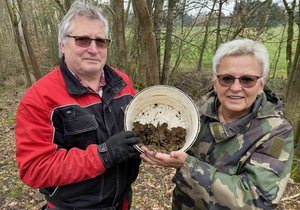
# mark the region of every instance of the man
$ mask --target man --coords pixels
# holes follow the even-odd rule
[[[106,65],[107,51],[109,45],[107,21],[95,7],[76,1],[60,23],[59,36],[59,45],[62,56],[61,63],[48,74],[33,85],[22,98],[17,113],[15,139],[16,137],[16,157],[20,171],[20,177],[29,187],[40,188],[40,192],[44,194],[47,201],[46,209],[129,209],[131,202],[131,185],[137,177],[140,161],[138,152],[132,145],[139,143],[139,139],[131,132],[123,132],[123,126],[124,108],[134,96],[135,92],[128,76],[118,70]]]

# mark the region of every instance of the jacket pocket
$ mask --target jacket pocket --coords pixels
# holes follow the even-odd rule
[[[69,149],[75,147],[82,149],[86,149],[87,146],[91,144],[97,144],[99,141],[99,135],[100,137],[98,125],[94,115],[81,115],[83,116],[78,116],[64,119],[63,124],[64,122],[64,135],[66,143],[66,149]]]
[[[254,165],[264,168],[267,170],[272,172],[278,176],[280,176],[282,173],[284,169],[284,167],[283,162],[277,159],[265,154],[259,153],[254,153],[251,158],[250,161],[251,164]]]

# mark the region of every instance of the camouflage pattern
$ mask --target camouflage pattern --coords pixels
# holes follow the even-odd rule
[[[229,209],[275,209],[281,198],[289,178],[293,157],[293,129],[290,123],[281,114],[279,100],[268,92],[265,92],[258,96],[255,102],[252,106],[251,112],[240,119],[232,123],[226,124],[219,122],[216,111],[219,103],[214,92],[210,92],[202,100],[197,103],[201,116],[201,130],[196,142],[188,152],[188,157],[182,168],[178,170],[173,179],[176,185],[173,195],[172,209],[191,209],[196,210],[201,209],[220,209],[224,210]]]

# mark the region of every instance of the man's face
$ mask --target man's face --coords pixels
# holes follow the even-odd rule
[[[251,106],[254,102],[258,94],[260,94],[263,90],[263,84],[260,78],[253,87],[243,87],[238,79],[235,79],[231,86],[226,87],[220,84],[220,82],[217,78],[214,82],[214,88],[217,94],[222,107],[221,107],[224,113],[223,114],[234,116],[240,116],[248,112]],[[242,55],[240,56],[230,56],[224,57],[219,66],[218,75],[230,75],[238,78],[242,76],[247,75],[261,76],[261,72],[260,67],[256,60],[254,56],[250,55]]]
[[[107,59],[107,48],[102,48],[97,46],[95,41],[93,40],[90,45],[86,47],[82,47],[75,44],[75,39],[71,37],[68,37],[65,44],[61,43],[61,50],[65,57],[65,61],[67,65],[73,72],[79,76],[86,77],[91,77],[98,76],[105,64]],[[105,38],[104,25],[100,20],[81,16],[76,16],[72,21],[70,30],[67,35],[72,36],[84,36],[92,38]]]

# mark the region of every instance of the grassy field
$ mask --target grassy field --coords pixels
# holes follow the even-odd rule
[[[197,27],[189,31],[189,29],[182,30],[177,28],[175,31],[175,36],[173,37],[172,60],[172,68],[175,68],[175,72],[176,71],[196,70],[198,63],[200,51],[200,47],[203,41],[204,27]],[[276,77],[282,78],[286,78],[286,44],[280,40],[286,40],[286,35],[282,36],[284,28],[283,27],[269,28],[262,36],[260,40],[266,47],[268,51],[269,55],[270,69],[270,77],[274,75],[274,71],[276,71]],[[215,50],[215,35],[213,32],[208,38],[205,49],[203,60],[203,69],[210,70],[212,67],[212,60]],[[248,29],[249,31],[245,33],[244,37],[254,37],[252,29]],[[161,50],[162,56],[164,51],[164,45],[162,45]],[[296,45],[296,33],[295,35],[294,47]],[[242,36],[240,37],[235,37],[238,39],[243,38]],[[214,31],[214,28],[211,28],[210,31]],[[225,37],[224,33],[222,37]]]

